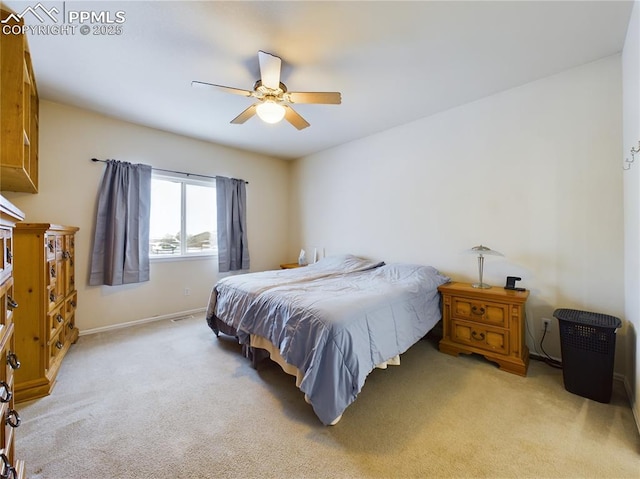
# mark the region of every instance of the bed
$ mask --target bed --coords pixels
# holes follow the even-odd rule
[[[221,332],[230,335],[236,336],[239,322],[253,300],[268,289],[335,276],[368,270],[380,266],[385,263],[378,261],[374,261],[349,254],[326,257],[315,263],[302,268],[285,269],[229,276],[219,280],[211,292],[206,314],[208,324],[217,335]]]
[[[374,368],[399,363],[399,356],[428,333],[441,318],[440,299],[437,287],[450,280],[432,267],[412,264],[384,264],[347,255],[303,268],[226,277],[213,288],[207,312],[207,322],[217,335],[220,331],[236,336],[240,343],[252,350],[263,350],[287,372],[296,376],[296,383],[322,423],[328,425],[337,423],[345,410],[356,398],[364,385],[366,378]]]

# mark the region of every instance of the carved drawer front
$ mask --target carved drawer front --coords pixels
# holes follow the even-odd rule
[[[12,385],[7,382],[3,380],[0,384],[0,418],[6,418],[8,411],[12,408],[10,407],[11,401],[12,389]],[[10,444],[9,440],[12,434],[7,435],[10,432],[6,426],[0,430],[0,440],[2,444]]]
[[[48,306],[48,310],[51,311],[54,309],[57,302],[58,296],[58,275],[59,277],[58,263],[54,260],[47,261],[46,266],[46,270],[45,274],[47,279],[46,288],[47,288]]]
[[[4,361],[4,364],[0,371],[0,404],[8,403],[7,397],[10,399],[13,394],[12,390],[13,388],[13,369],[4,366],[7,365],[7,349],[1,351],[0,360]]]
[[[65,302],[66,310],[67,315],[70,315],[74,313],[77,307],[77,291],[76,291],[68,297]]]
[[[509,354],[509,331],[484,325],[479,323],[473,323],[464,321],[452,320],[451,338],[454,342],[506,355]]]
[[[2,413],[2,417],[5,425],[4,430],[4,444],[9,444],[10,446],[7,456],[9,463],[14,463],[15,447],[14,434],[15,436],[14,430],[20,425],[21,419],[17,411],[7,405],[3,405],[4,407]]]
[[[60,329],[52,339],[48,342],[47,347],[49,354],[48,358],[49,369],[55,363],[56,359],[60,356],[62,351],[64,347],[65,339],[65,332],[64,328],[60,328]]]
[[[49,333],[47,339],[48,341],[55,336],[63,327],[65,320],[65,313],[64,304],[60,304],[60,305],[47,315],[47,321]]]
[[[13,278],[10,278],[0,285],[0,337],[5,334],[8,327],[13,321],[13,312],[18,306],[13,296]]]
[[[12,261],[13,257],[12,246],[12,234],[10,229],[0,228],[0,282],[1,284],[6,278],[10,277],[12,270]]]
[[[20,425],[21,419],[19,413],[13,408],[14,402],[3,393],[0,397],[0,404],[2,407],[0,410],[0,416],[3,420],[4,424],[3,437],[3,444],[10,444],[11,448],[7,457],[12,462],[14,461],[13,454],[13,443],[14,429]],[[9,390],[13,396],[14,384],[14,370],[20,367],[20,363],[14,352],[13,345],[13,337],[12,335],[6,350],[3,351],[0,357],[0,361],[7,366],[4,371],[5,374],[4,383],[9,386]]]
[[[508,323],[509,307],[507,304],[489,302],[461,297],[453,297],[451,312],[452,318],[484,323],[501,327],[507,327]]]
[[[75,259],[75,241],[73,235],[64,235],[64,250],[62,256],[64,261],[65,277],[64,294],[66,295],[75,289],[75,267],[74,263]]]
[[[14,378],[14,371],[20,367],[20,361],[15,351],[14,339],[12,335],[10,342],[7,349],[3,351],[0,358],[0,362],[6,366],[5,371],[5,379],[8,384],[13,384]]]
[[[53,261],[56,257],[56,239],[55,235],[46,235],[45,240],[45,245],[46,257],[48,261]]]
[[[56,235],[55,238],[55,257],[58,261],[59,260],[63,259],[63,256],[65,251],[64,236],[62,235]]]
[[[76,291],[65,300],[65,323],[68,331],[72,331],[75,327],[75,312],[77,305],[77,293]]]
[[[10,378],[6,376],[7,371],[3,367],[0,376],[0,416],[5,424],[3,429],[0,429],[0,441],[5,445],[9,444],[13,447],[13,428],[19,426],[19,415],[13,409],[13,393],[13,374],[11,373]],[[10,420],[13,425],[12,427],[4,421]],[[9,451],[9,459],[13,455],[13,451]],[[2,353],[2,358],[6,361],[6,355]]]

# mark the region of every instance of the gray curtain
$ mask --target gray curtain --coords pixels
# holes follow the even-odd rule
[[[151,166],[140,164],[135,165],[114,160],[108,160],[102,180],[99,195],[89,281],[89,285],[117,285],[149,281],[149,236],[151,181]]]
[[[219,272],[224,272],[247,269],[250,267],[247,236],[246,215],[246,188],[244,180],[216,177],[217,210],[217,232]]]

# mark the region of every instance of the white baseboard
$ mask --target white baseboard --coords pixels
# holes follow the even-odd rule
[[[80,331],[79,335],[81,336],[110,331],[133,326],[156,321],[179,318],[190,315],[199,314],[206,311],[205,307],[196,309],[162,315],[155,316],[148,318],[141,319],[118,324],[95,328]]]

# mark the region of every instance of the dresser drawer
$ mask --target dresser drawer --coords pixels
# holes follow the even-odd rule
[[[12,250],[12,233],[10,228],[0,228],[0,283],[12,275],[12,259],[13,255]]]
[[[507,355],[509,354],[509,331],[499,328],[488,326],[483,324],[456,320],[451,320],[451,340],[456,343],[482,349],[492,352]]]
[[[77,306],[77,291],[75,291],[67,297],[65,301],[65,305],[66,313],[67,318],[74,314]]]
[[[10,338],[7,345],[0,355],[0,363],[6,365],[3,380],[9,384],[14,384],[14,371],[20,367],[20,361],[15,351],[15,341],[13,335],[13,325],[11,325],[9,330]]]
[[[64,303],[58,306],[51,312],[47,315],[48,335],[46,339],[48,341],[55,336],[62,328],[65,321],[65,314]]]
[[[0,285],[0,337],[5,334],[8,327],[13,321],[13,310],[18,306],[14,299],[13,290],[13,280],[11,277]]]
[[[453,297],[451,301],[452,305],[451,310],[452,319],[459,319],[487,324],[500,327],[507,327],[509,314],[509,305],[501,303],[484,301],[476,299],[461,297]]]
[[[51,235],[47,234],[45,237],[45,258],[49,261],[55,260],[56,254],[55,256],[56,248],[55,250],[56,239],[55,235]]]
[[[48,369],[50,369],[59,357],[62,358],[62,351],[64,347],[65,341],[65,332],[64,328],[60,328],[57,332],[55,336],[47,343],[48,355]]]
[[[14,430],[20,425],[21,421],[19,413],[14,409],[8,406],[10,404],[3,404],[2,413],[1,417],[2,417],[4,425],[3,438],[3,443],[9,446],[9,450],[4,450],[10,463],[14,463],[14,434],[15,436]]]

